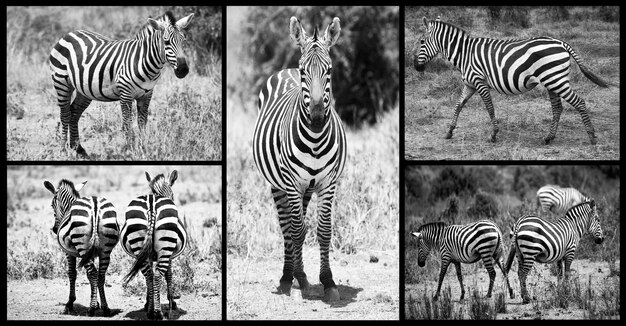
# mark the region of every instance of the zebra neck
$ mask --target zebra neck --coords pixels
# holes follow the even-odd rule
[[[298,110],[294,110],[294,116],[292,120],[292,131],[297,134],[301,134],[309,141],[316,143],[320,143],[324,141],[328,137],[332,118],[330,113],[333,109],[329,107],[329,114],[325,119],[323,127],[320,131],[314,131],[311,124],[308,120],[307,113],[304,108],[304,103],[302,99],[299,103],[299,107]]]
[[[587,232],[588,226],[590,222],[587,216],[588,212],[578,211],[571,211],[562,218],[559,221],[564,224],[566,229],[574,230],[573,234],[574,233],[579,240]],[[574,213],[570,215],[569,213]]]
[[[441,42],[441,48],[439,49],[454,66],[461,69],[464,62],[466,58],[464,53],[469,41],[469,37],[464,34],[459,34],[451,33],[448,37]]]
[[[143,51],[139,51],[146,54],[139,59],[141,65],[143,65],[148,76],[152,81],[159,77],[162,70],[166,63],[165,47],[162,34],[164,32],[148,29],[137,38]]]

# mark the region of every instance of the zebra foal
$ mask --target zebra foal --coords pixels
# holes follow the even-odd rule
[[[490,93],[491,88],[502,94],[511,95],[523,94],[541,83],[548,91],[552,109],[553,118],[549,133],[543,139],[546,145],[555,138],[561,114],[563,110],[561,99],[563,99],[575,108],[580,114],[592,145],[597,143],[594,128],[584,101],[572,90],[569,77],[571,58],[577,63],[583,75],[602,88],[609,86],[589,70],[576,53],[566,42],[550,37],[539,37],[524,39],[501,40],[469,36],[468,32],[456,26],[439,20],[430,21],[424,17],[423,21],[426,31],[420,42],[419,53],[413,58],[416,71],[423,71],[426,63],[439,53],[443,53],[454,66],[460,69],[463,82],[462,94],[456,104],[455,111],[445,138],[450,139],[457,124],[458,117],[463,107],[476,91],[481,96],[492,124],[492,131],[489,140],[495,142],[499,128],[495,115]]]
[[[542,263],[557,263],[560,278],[563,271],[566,279],[578,245],[583,235],[590,233],[595,239],[595,244],[601,244],[604,239],[595,201],[591,200],[590,202],[584,202],[569,209],[565,215],[555,222],[547,221],[532,215],[525,215],[519,218],[513,226],[510,234],[511,238],[511,247],[505,269],[507,274],[511,267],[515,256],[517,255],[519,265],[518,270],[522,297],[524,304],[531,302],[526,286],[526,279],[535,261]]]
[[[418,244],[418,266],[424,267],[429,254],[432,249],[439,251],[441,258],[441,267],[438,284],[437,291],[433,299],[437,301],[442,283],[450,263],[455,264],[457,275],[461,289],[460,301],[464,299],[465,292],[461,268],[461,263],[470,264],[482,260],[489,275],[490,281],[487,297],[491,297],[496,274],[494,263],[498,265],[504,275],[511,299],[515,297],[509,282],[507,273],[504,269],[500,260],[503,252],[502,243],[502,235],[496,224],[490,221],[485,220],[465,225],[447,225],[442,222],[427,223],[419,227],[417,231],[411,234],[417,238]]]
[[[121,230],[121,241],[122,249],[130,256],[136,259],[130,271],[124,278],[124,284],[130,282],[140,270],[146,279],[147,294],[144,308],[149,319],[163,319],[160,301],[160,289],[163,277],[165,277],[170,310],[176,310],[177,306],[172,291],[172,281],[171,260],[179,256],[184,251],[187,240],[187,233],[178,216],[178,209],[173,201],[174,197],[171,187],[177,179],[177,171],[173,170],[168,179],[161,173],[152,180],[147,171],[145,174],[150,186],[151,194],[138,197],[131,201],[126,211],[124,224]],[[157,263],[153,272],[153,262]]]
[[[137,122],[142,137],[144,132],[154,88],[166,64],[173,66],[176,77],[183,78],[188,74],[189,70],[186,60],[182,55],[182,46],[185,39],[183,31],[190,23],[194,13],[176,21],[171,11],[156,19],[148,18],[148,24],[131,40],[114,40],[93,32],[81,30],[68,33],[54,45],[49,58],[50,68],[60,110],[60,118],[62,126],[62,146],[67,145],[69,132],[69,147],[77,152],[80,157],[88,158],[88,154],[81,145],[79,139],[78,122],[83,112],[92,101],[120,101],[123,121],[122,130],[125,134],[127,147],[134,148],[134,134],[132,128],[132,101],[137,100]],[[76,98],[71,102],[73,92]]]
[[[264,88],[260,91],[258,104],[259,112],[253,137],[253,155],[257,168],[270,185],[284,240],[284,266],[279,288],[280,292],[289,295],[294,276],[304,294],[309,290],[309,284],[303,267],[302,248],[307,232],[303,220],[313,192],[318,194],[318,223],[317,232],[321,258],[319,279],[324,286],[324,301],[339,301],[340,296],[332,275],[329,260],[331,235],[331,214],[337,181],[343,170],[346,157],[346,138],[342,123],[335,110],[331,87],[332,62],[329,53],[330,48],[336,43],[340,33],[340,20],[336,16],[327,27],[323,35],[315,28],[313,35],[309,37],[297,17],[291,17],[289,27],[291,39],[300,47],[302,55],[299,62],[299,69],[284,69],[269,77]]]
[[[79,192],[85,185],[86,181],[75,187],[71,181],[62,179],[56,189],[48,180],[44,182],[44,187],[53,194],[52,205],[55,220],[52,231],[56,236],[58,243],[65,254],[68,262],[68,276],[70,283],[70,290],[69,299],[65,306],[64,313],[69,314],[75,313],[73,305],[76,299],[75,292],[76,272],[76,258],[80,259],[78,268],[85,267],[91,290],[91,300],[88,315],[93,317],[98,306],[97,296],[99,291],[103,316],[107,317],[111,315],[111,311],[106,300],[104,288],[106,273],[110,260],[110,255],[119,238],[119,228],[116,219],[117,215],[114,206],[107,199],[100,197],[80,197]],[[97,269],[94,263],[95,257],[99,260]]]

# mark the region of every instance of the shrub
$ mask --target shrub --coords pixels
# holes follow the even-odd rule
[[[488,193],[480,191],[476,194],[474,198],[474,202],[467,211],[468,216],[475,219],[488,218],[493,218],[498,216],[498,209],[497,204],[494,198]]]
[[[490,22],[492,26],[506,25],[514,27],[523,28],[528,28],[531,26],[530,19],[530,11],[528,8],[519,6],[490,6],[486,8]]]

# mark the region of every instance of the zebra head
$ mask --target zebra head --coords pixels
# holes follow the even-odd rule
[[[290,22],[290,36],[295,43],[300,47],[302,55],[299,61],[299,69],[301,82],[302,96],[304,114],[306,123],[311,130],[315,132],[321,132],[326,123],[330,117],[330,111],[332,98],[331,89],[331,83],[332,63],[329,53],[330,47],[335,44],[339,36],[341,28],[339,18],[335,17],[327,27],[322,37],[316,27],[312,37],[308,37],[299,20],[295,17],[291,17]]]
[[[172,13],[168,11],[163,17],[162,19],[156,19],[148,18],[148,22],[151,26],[154,29],[162,32],[162,38],[165,51],[166,60],[174,69],[175,75],[179,78],[184,78],[189,72],[185,57],[182,56],[183,41],[186,39],[183,31],[190,23],[194,15],[193,13],[177,21],[175,19]]]
[[[159,174],[152,180],[148,172],[145,172],[146,179],[151,184],[149,184],[152,194],[163,197],[166,197],[174,200],[174,196],[173,192],[171,188],[174,184],[177,179],[177,171],[173,170],[169,176],[169,182],[163,174]]]
[[[420,267],[424,267],[425,265],[426,260],[430,252],[430,247],[426,241],[424,240],[424,236],[422,232],[413,232],[412,235],[416,237],[418,242],[418,266]]]
[[[438,49],[435,29],[433,21],[429,21],[426,17],[423,17],[423,23],[426,28],[426,32],[424,34],[420,39],[420,45],[418,54],[414,58],[414,66],[417,71],[422,72],[425,68],[425,64],[429,62],[432,58],[436,56],[439,51]],[[437,17],[436,23],[440,21],[440,17]]]
[[[588,201],[591,211],[588,215],[590,219],[589,224],[588,231],[594,238],[595,244],[600,244],[604,241],[603,231],[600,224],[599,216],[597,212],[597,207],[595,203],[595,200],[591,199],[590,203]]]
[[[44,181],[44,185],[53,195],[52,203],[51,204],[54,214],[55,220],[53,228],[51,229],[54,234],[57,234],[59,225],[60,225],[61,221],[70,208],[73,202],[80,197],[79,192],[88,181],[84,182],[75,187],[71,181],[63,179],[59,183],[57,190],[49,181]]]

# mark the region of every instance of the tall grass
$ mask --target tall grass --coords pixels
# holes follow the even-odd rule
[[[74,153],[64,152],[60,135],[60,118],[56,95],[52,83],[48,60],[53,45],[67,32],[81,29],[90,30],[117,39],[130,39],[146,22],[147,18],[163,14],[164,8],[132,7],[90,7],[74,8],[52,7],[8,7],[7,12],[7,70],[7,159],[12,160],[75,160]],[[93,160],[221,160],[222,109],[221,86],[221,54],[214,52],[202,56],[202,76],[193,68],[196,63],[194,53],[187,57],[191,72],[185,79],[176,79],[170,69],[166,67],[154,90],[144,142],[145,152],[125,152],[121,149],[127,142],[121,130],[122,120],[119,102],[92,102],[79,121],[79,130],[81,142]],[[133,109],[133,130],[138,133],[136,110]],[[190,47],[189,52],[195,51],[195,47]]]

